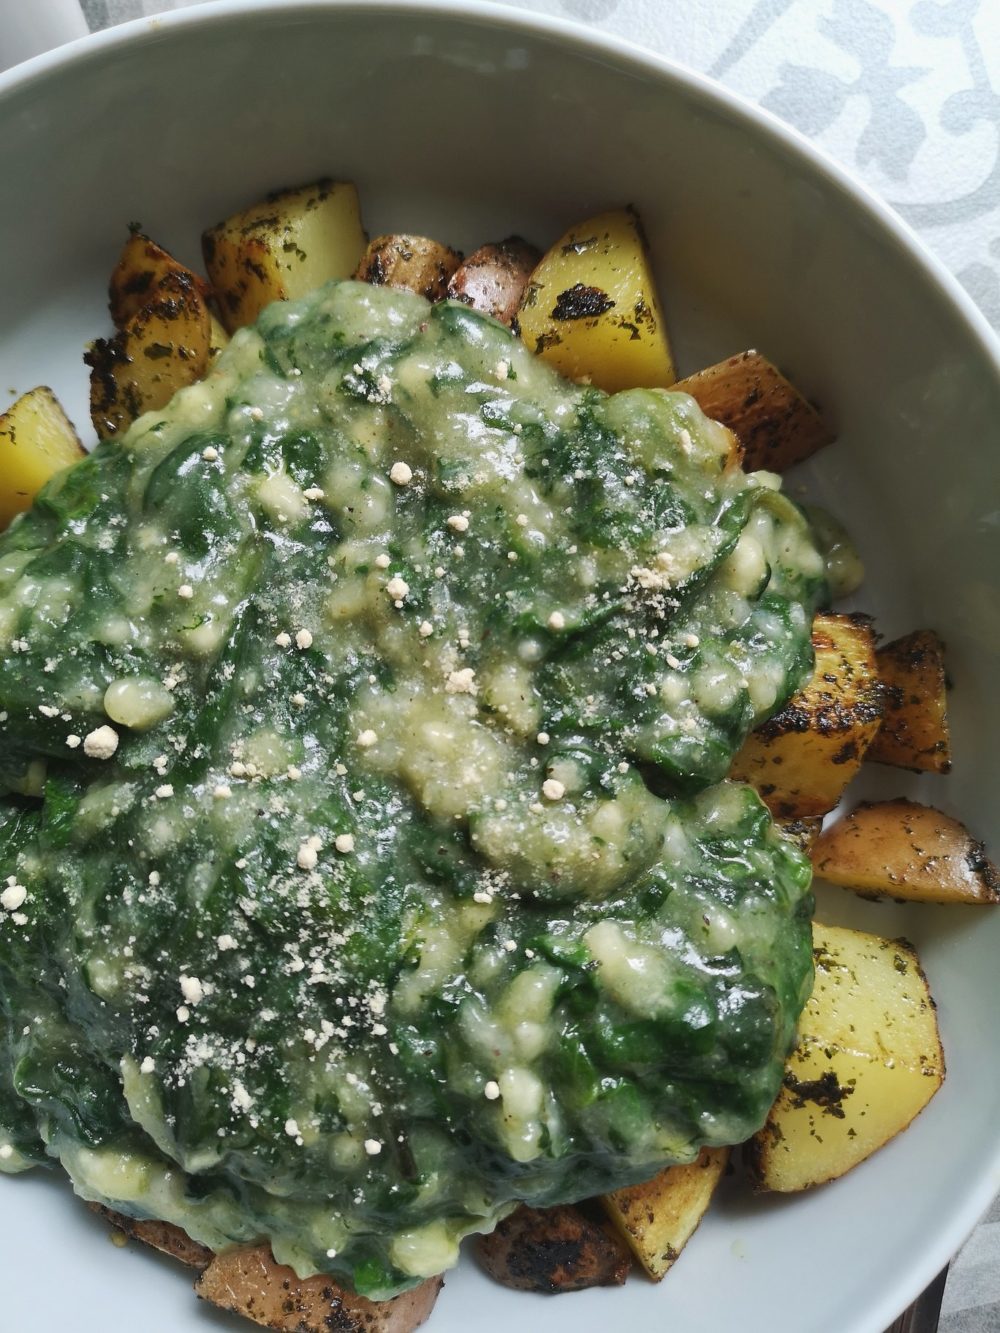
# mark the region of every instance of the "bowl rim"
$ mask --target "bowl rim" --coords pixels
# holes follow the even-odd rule
[[[895,244],[917,279],[931,283],[975,342],[1000,391],[1000,335],[951,271],[904,219],[860,178],[787,122],[711,77],[636,42],[568,18],[538,13],[488,0],[209,0],[157,15],[142,17],[80,37],[0,72],[0,117],[18,92],[57,76],[64,68],[85,65],[121,48],[150,46],[175,30],[209,28],[247,20],[301,22],[322,14],[416,18],[433,24],[454,20],[555,41],[624,72],[630,71],[680,87],[687,96],[723,113],[729,122],[750,126],[790,160],[819,175]],[[993,1202],[1000,1184],[1000,1133],[992,1153],[983,1160],[979,1179],[926,1244],[923,1263],[891,1278],[866,1316],[864,1332],[877,1333],[888,1327],[952,1259]]]

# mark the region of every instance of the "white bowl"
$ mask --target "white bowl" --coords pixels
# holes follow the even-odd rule
[[[925,624],[941,630],[950,645],[956,772],[948,779],[887,774],[865,781],[941,804],[988,837],[995,826],[1000,662],[1000,362],[993,336],[956,285],[889,213],[793,133],[704,80],[607,37],[494,6],[411,3],[222,3],[136,23],[36,60],[0,78],[0,252],[5,258],[0,353],[4,389],[50,382],[79,424],[87,421],[83,342],[103,330],[106,280],[130,219],[194,262],[201,228],[271,188],[328,173],[358,182],[369,229],[422,231],[467,247],[517,230],[545,244],[571,222],[607,206],[633,200],[644,217],[683,370],[759,345],[830,411],[842,437],[800,480],[851,523],[871,572],[862,600],[888,636]],[[906,933],[918,945],[939,1002],[949,1081],[911,1129],[847,1178],[794,1200],[756,1200],[733,1181],[666,1281],[549,1300],[492,1286],[469,1259],[450,1279],[430,1324],[435,1333],[498,1333],[513,1324],[557,1333],[616,1322],[693,1333],[736,1327],[780,1333],[879,1333],[948,1260],[1000,1187],[1000,1024],[996,1021],[1000,916],[990,911],[865,905],[829,891],[820,904],[827,918],[856,921],[881,933]],[[0,1182],[2,1253],[4,1327],[178,1333],[207,1325],[183,1275],[151,1256],[120,1255],[63,1186],[35,1176]]]

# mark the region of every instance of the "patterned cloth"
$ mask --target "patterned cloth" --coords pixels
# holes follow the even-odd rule
[[[502,0],[513,7],[569,17],[642,44],[712,76],[780,116],[821,145],[887,200],[954,273],[1000,331],[1000,93],[1000,0],[677,0]],[[940,1333],[1000,1333],[1000,1199],[953,1264],[945,1293]],[[91,30],[204,0],[80,0]]]

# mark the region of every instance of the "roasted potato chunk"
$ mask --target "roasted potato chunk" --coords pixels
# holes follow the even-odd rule
[[[232,1250],[216,1256],[196,1283],[195,1290],[201,1298],[263,1326],[292,1333],[409,1333],[428,1319],[444,1281],[439,1277],[427,1280],[414,1289],[385,1302],[374,1302],[341,1288],[323,1275],[300,1280],[291,1268],[276,1264],[267,1245]]]
[[[796,844],[806,854],[810,853],[820,833],[823,821],[820,815],[797,819],[777,821],[782,833]]]
[[[406,234],[400,235],[388,234],[376,238],[369,244],[358,265],[355,277],[372,285],[410,290],[433,302],[443,299],[448,293],[448,282],[462,262],[462,254],[429,238]]]
[[[915,952],[907,942],[814,923],[815,988],[800,1021],[798,1043],[787,1064],[783,1087],[763,1129],[748,1144],[748,1159],[757,1189],[786,1192],[797,1191],[841,1176],[905,1129],[943,1083],[944,1065],[933,1001]]]
[[[650,1278],[660,1281],[679,1256],[684,1246],[699,1224],[729,1161],[730,1148],[703,1148],[694,1163],[667,1168],[648,1182],[604,1195],[601,1200],[612,1222],[630,1247]]]
[[[595,216],[568,230],[541,259],[525,289],[516,323],[524,342],[569,379],[585,379],[610,392],[633,387],[669,387],[675,380],[674,364],[657,295],[650,258],[638,213],[631,206]]]
[[[774,365],[757,351],[749,350],[678,381],[674,388],[688,393],[698,402],[705,414],[732,429],[742,445],[744,468],[749,471],[764,469],[781,473],[833,441],[834,436],[817,411],[777,369]]]
[[[1000,898],[1000,878],[982,843],[973,839],[963,824],[939,810],[905,799],[864,803],[820,834],[812,853],[815,873],[827,881],[870,896],[939,903],[995,904]]]
[[[223,323],[229,332],[255,322],[262,309],[273,301],[299,298],[330,280],[350,278],[366,245],[356,189],[352,184],[323,180],[306,186],[274,192],[263,201],[231,216],[202,234],[202,247],[207,272],[218,299]]]
[[[500,242],[483,245],[461,263],[448,281],[447,295],[491,316],[510,327],[514,320],[528,281],[541,256],[539,249],[517,236],[512,236]]]
[[[211,320],[207,306],[197,285],[186,274],[172,273],[159,280],[153,300],[130,319],[123,330],[109,340],[98,339],[83,357],[91,369],[91,416],[99,437],[104,438],[124,432],[142,413],[165,406],[177,390],[203,378],[211,356]]]
[[[117,328],[121,329],[146,305],[153,300],[162,279],[174,273],[188,278],[207,302],[211,294],[207,282],[143,233],[134,231],[125,243],[118,262],[112,273],[109,286],[109,305],[112,318]]]
[[[477,1254],[485,1270],[498,1282],[516,1289],[547,1293],[579,1290],[591,1287],[624,1284],[631,1266],[631,1257],[628,1250],[609,1228],[577,1206],[560,1206],[544,1209],[522,1206],[500,1223],[492,1233],[477,1238]]]
[[[951,764],[943,641],[933,630],[919,630],[885,645],[877,651],[876,662],[883,689],[883,721],[867,753],[867,759],[915,771],[949,772]]]
[[[29,508],[35,496],[49,478],[85,455],[73,426],[50,388],[41,385],[22,395],[0,417],[0,530],[17,514]]]
[[[881,696],[875,661],[874,641],[869,618],[862,615],[822,615],[815,617],[812,636],[815,662],[811,680],[776,714],[750,735],[734,759],[729,777],[753,784],[778,820],[796,820],[824,814],[835,807],[859,767],[881,720]]]
[[[99,1204],[91,1203],[88,1207],[125,1235],[161,1252],[189,1267],[203,1270],[213,1261],[212,1251],[190,1239],[184,1231],[172,1224],[151,1220],[140,1220],[132,1218]]]

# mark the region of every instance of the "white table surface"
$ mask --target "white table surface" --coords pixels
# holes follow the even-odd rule
[[[786,119],[836,157],[892,205],[956,275],[1000,332],[1000,90],[1000,0],[501,0],[515,7],[567,17],[638,42],[710,75]],[[942,1309],[940,1333],[1000,1333],[1000,1199],[952,1265]],[[90,30],[205,0],[80,0]],[[43,6],[47,0],[13,0]]]

